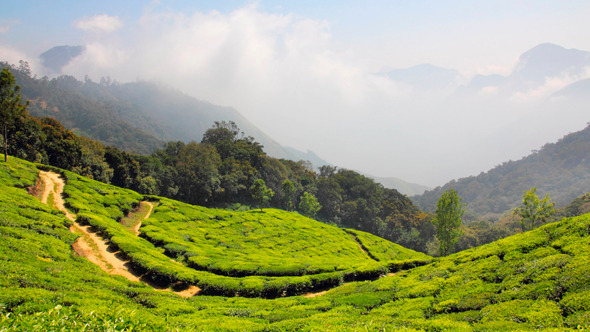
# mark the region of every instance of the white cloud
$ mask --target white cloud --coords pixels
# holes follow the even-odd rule
[[[577,75],[562,75],[554,77],[547,77],[543,85],[539,86],[523,91],[515,92],[512,96],[512,100],[518,102],[528,102],[537,101],[554,93],[577,81],[588,78],[590,78],[590,67],[586,67],[584,72]]]
[[[4,45],[0,44],[0,60],[5,61],[10,64],[16,65],[18,66],[20,60],[28,62],[32,71],[35,72],[39,68],[37,59],[13,47],[8,45]]]
[[[100,15],[96,15],[91,17],[84,17],[74,21],[74,26],[79,29],[87,31],[104,32],[112,32],[122,27],[123,25],[120,19],[116,16],[111,16],[104,14]]]

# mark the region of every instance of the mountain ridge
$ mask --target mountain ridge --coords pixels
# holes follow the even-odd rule
[[[451,181],[421,195],[410,197],[424,211],[434,211],[436,201],[445,190],[454,189],[462,197],[467,209],[480,215],[484,215],[489,213],[498,214],[503,213],[515,207],[520,203],[523,192],[533,187],[538,187],[540,194],[549,194],[559,207],[563,206],[585,193],[590,186],[590,131],[590,125],[581,130],[564,136],[555,143],[547,143],[540,149],[519,160],[506,162],[476,176],[472,176]]]

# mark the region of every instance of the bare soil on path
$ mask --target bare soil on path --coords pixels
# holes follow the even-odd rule
[[[44,190],[41,196],[41,201],[45,204],[50,204],[65,213],[66,218],[73,222],[70,231],[81,235],[78,239],[72,246],[76,253],[87,258],[92,262],[99,266],[102,270],[110,274],[121,275],[132,281],[142,281],[140,276],[135,275],[129,271],[126,265],[129,262],[124,260],[117,256],[118,252],[109,251],[109,245],[107,241],[92,231],[91,226],[83,226],[76,222],[76,216],[66,209],[62,195],[64,187],[64,182],[57,173],[41,171],[39,176],[44,183]],[[201,290],[195,286],[190,286],[188,289],[174,293],[184,297],[189,297],[198,293]],[[149,211],[143,219],[147,219],[151,214],[153,207],[152,203],[146,202],[150,207]],[[140,221],[134,230],[135,235],[139,234],[139,229],[141,223]],[[50,195],[53,199],[53,202],[48,202]],[[158,290],[170,290],[168,289],[160,289],[154,288]]]
[[[150,217],[154,207],[154,205],[150,202],[144,201],[146,202],[141,202],[141,204],[145,204],[149,206],[149,209],[145,216],[143,218],[144,221]],[[142,220],[139,220],[139,221],[132,229],[135,235],[139,235],[139,230],[142,224]]]

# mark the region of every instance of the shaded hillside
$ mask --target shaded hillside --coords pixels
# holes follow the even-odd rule
[[[387,188],[394,189],[405,195],[412,196],[421,194],[428,190],[430,190],[433,188],[422,185],[413,183],[407,182],[398,178],[390,177],[378,177],[367,175],[369,177],[373,179]]]
[[[590,215],[571,218],[489,244],[439,259],[426,266],[405,269],[373,281],[352,282],[309,297],[299,296],[271,299],[196,295],[187,299],[170,292],[157,291],[147,285],[108,274],[71,249],[77,237],[68,230],[69,223],[63,214],[28,194],[26,188],[35,186],[39,166],[11,158],[9,163],[0,163],[0,249],[3,277],[0,282],[0,329],[20,331],[29,330],[79,330],[81,325],[87,330],[198,331],[214,329],[222,331],[304,331],[387,330],[470,331],[539,330],[572,331],[590,327],[589,274],[589,244]],[[70,204],[82,204],[89,215],[115,230],[120,223],[108,220],[107,214],[121,214],[120,207],[128,206],[141,197],[131,193],[114,194],[118,189],[68,175],[74,190],[69,198]],[[268,287],[268,282],[257,283],[251,277],[235,279],[252,287]],[[135,236],[132,232],[122,228],[119,235],[111,238],[114,242]],[[281,250],[276,243],[263,241],[270,250]],[[85,195],[92,193],[102,197],[100,202]],[[164,264],[154,264],[152,268],[164,268]],[[173,235],[162,229],[161,236]],[[218,214],[213,210],[208,210],[213,218]],[[183,209],[175,211],[183,217]],[[213,225],[218,221],[214,218],[209,221]],[[206,251],[200,256],[209,257]]]
[[[122,104],[115,104],[106,100],[100,100],[88,97],[78,91],[84,84],[72,77],[65,76],[50,80],[45,78],[39,79],[30,76],[30,71],[11,69],[21,89],[24,100],[29,100],[30,104],[27,109],[32,116],[39,117],[51,117],[61,122],[66,127],[75,131],[81,135],[124,150],[141,154],[149,154],[164,145],[164,140],[151,132],[164,131],[158,125],[153,123],[134,109]],[[133,118],[131,122],[124,120],[123,114]],[[1,67],[9,66],[5,63],[0,63]],[[149,123],[153,127],[148,131]]]
[[[251,123],[233,108],[214,105],[208,102],[199,100],[174,89],[153,83],[145,82],[119,83],[103,77],[100,82],[94,82],[89,79],[80,81],[71,76],[62,76],[52,79],[31,77],[32,72],[13,67],[13,72],[22,90],[24,99],[33,101],[29,110],[32,115],[39,117],[47,116],[54,117],[69,129],[75,130],[82,135],[125,150],[142,154],[149,154],[162,146],[164,141],[200,141],[205,131],[211,127],[215,121],[232,121],[238,124],[242,130],[262,144],[268,154],[274,157],[297,161],[308,160],[316,167],[328,164],[312,152],[305,153],[291,148],[283,147]],[[49,53],[62,52],[61,48]],[[9,66],[5,62],[2,67]]]
[[[443,186],[427,192],[422,195],[412,197],[413,201],[424,210],[431,211],[435,209],[437,200],[443,192],[449,189],[455,189],[467,205],[467,209],[476,214],[483,215],[489,213],[502,213],[517,206],[521,202],[523,192],[535,186],[539,189],[540,194],[548,193],[558,207],[565,205],[589,190],[590,186],[590,126],[578,132],[568,134],[557,142],[547,144],[539,150],[520,160],[506,162],[484,173],[478,175],[449,182]]]

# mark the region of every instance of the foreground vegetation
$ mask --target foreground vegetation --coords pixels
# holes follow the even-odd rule
[[[68,208],[77,214],[77,221],[91,226],[110,242],[112,246],[129,260],[134,270],[145,279],[162,286],[186,287],[190,285],[198,285],[205,294],[232,296],[237,294],[250,297],[275,297],[295,295],[337,286],[346,281],[375,279],[391,271],[397,271],[400,267],[422,265],[432,260],[428,256],[402,247],[367,233],[342,230],[293,213],[271,209],[260,211],[232,212],[195,206],[156,196],[145,197],[157,204],[150,218],[143,223],[139,238],[120,222],[126,214],[139,205],[143,197],[135,192],[94,181],[66,171],[57,170],[68,180],[64,192]],[[373,256],[371,250],[378,248]],[[369,247],[363,247],[363,240]]]
[[[76,255],[70,247],[77,237],[68,230],[69,223],[62,214],[27,193],[27,188],[35,184],[40,166],[11,158],[8,163],[0,163],[0,283],[0,331],[42,330],[190,330],[249,330],[253,331],[328,330],[486,331],[509,330],[574,330],[590,328],[590,215],[569,218],[483,246],[438,259],[430,264],[405,270],[373,281],[350,282],[335,288],[320,296],[309,298],[298,296],[271,299],[199,295],[186,299],[169,292],[154,291],[150,286],[107,274],[85,259]],[[143,197],[132,192],[102,185],[68,173],[68,202],[75,209],[73,197],[79,195],[87,208],[77,205],[79,217],[85,214],[88,220],[101,220],[106,226],[119,209],[132,208]],[[352,231],[366,248],[379,247],[379,240],[365,233]],[[159,214],[170,216],[171,205],[176,204],[178,215],[184,215],[181,203],[161,200]],[[116,237],[131,233],[125,227],[120,230],[113,223],[111,240],[116,241]],[[155,214],[146,228],[167,222]],[[374,257],[388,258],[389,253],[375,253]],[[197,208],[188,215],[208,212]],[[267,217],[277,216],[278,211],[270,210]],[[91,203],[101,196],[103,200]]]

